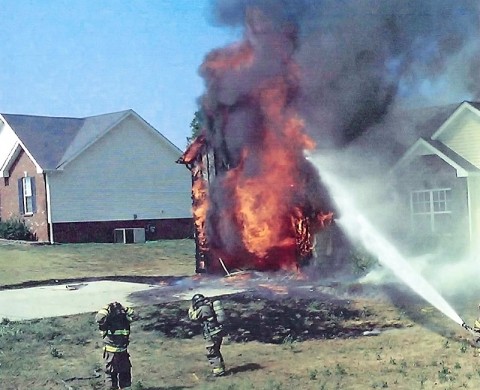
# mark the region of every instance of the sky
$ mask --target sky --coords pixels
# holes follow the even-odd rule
[[[204,83],[197,71],[208,51],[238,40],[238,30],[213,25],[209,0],[132,0],[128,1],[110,0],[0,0],[0,7],[3,16],[0,25],[0,113],[71,117],[83,117],[132,109],[183,151],[187,143],[186,138],[191,134],[190,123],[198,107],[197,100],[204,92]]]

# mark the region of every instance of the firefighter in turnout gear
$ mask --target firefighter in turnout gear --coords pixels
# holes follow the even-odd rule
[[[225,375],[225,364],[220,350],[223,339],[223,333],[222,324],[225,320],[225,313],[221,305],[221,302],[217,300],[212,302],[210,299],[201,294],[195,294],[192,298],[191,306],[188,311],[189,318],[202,324],[203,330],[203,335],[206,342],[206,356],[212,368],[212,375],[217,377]]]
[[[105,366],[105,383],[107,389],[131,389],[131,366],[130,357],[127,348],[129,343],[130,327],[130,323],[133,319],[134,310],[130,308],[122,306],[119,302],[112,302],[98,311],[95,317],[95,321],[97,322],[99,329],[102,333],[104,346],[103,349],[103,355]]]
[[[480,357],[480,317],[478,317],[475,321],[473,326],[473,330],[475,333],[475,338],[474,343],[477,349],[477,355],[479,355]],[[480,311],[480,303],[478,306],[478,307]]]

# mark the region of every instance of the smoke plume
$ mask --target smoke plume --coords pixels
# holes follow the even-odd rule
[[[244,26],[246,42],[258,42],[262,55],[257,60],[257,72],[252,72],[246,80],[236,78],[237,86],[230,77],[230,82],[222,84],[222,92],[234,101],[244,91],[259,81],[265,73],[280,72],[285,64],[278,56],[279,48],[290,52],[299,67],[299,90],[292,103],[298,107],[309,132],[318,142],[319,147],[339,146],[351,141],[382,120],[393,103],[404,104],[412,100],[423,106],[436,105],[435,97],[429,95],[428,84],[434,91],[443,93],[441,104],[446,101],[450,87],[438,91],[444,77],[455,77],[455,88],[465,100],[479,96],[480,60],[479,20],[480,3],[475,0],[407,0],[403,1],[387,0],[323,0],[238,0],[234,1],[214,1],[214,10],[218,23],[228,26]],[[256,9],[271,24],[270,28],[282,36],[275,42],[266,40],[266,27],[249,28],[249,13]],[[460,57],[462,65],[455,76],[449,67],[452,61],[459,61]]]
[[[278,213],[265,213],[264,220],[283,225],[285,216],[298,206],[307,215],[332,210],[333,206],[316,170],[302,155],[306,149],[325,150],[347,166],[351,174],[367,183],[367,178],[353,168],[367,170],[367,163],[373,161],[378,165],[382,155],[391,153],[401,136],[390,121],[399,110],[416,106],[429,106],[473,99],[479,96],[479,75],[480,42],[478,38],[480,18],[480,3],[476,0],[382,0],[218,0],[212,2],[212,10],[217,24],[242,29],[244,39],[227,47],[217,49],[208,54],[200,69],[207,90],[200,99],[208,141],[216,153],[216,170],[221,173],[211,185],[207,227],[209,241],[231,253],[252,252],[239,240],[238,226],[248,226],[247,212],[230,213],[239,197],[238,190],[249,188],[250,194],[258,181],[266,183],[268,191],[277,193],[277,198],[268,199],[263,189],[255,193],[250,212],[262,215],[258,200],[274,202]],[[377,135],[366,145],[356,141],[371,132]],[[282,239],[281,231],[275,237]],[[399,141],[407,144],[411,139]]]

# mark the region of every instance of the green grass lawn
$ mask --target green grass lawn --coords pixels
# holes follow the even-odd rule
[[[258,341],[234,342],[227,337],[222,349],[228,370],[226,377],[211,381],[206,378],[209,370],[204,353],[204,343],[199,328],[192,328],[191,335],[185,332],[187,301],[138,308],[139,320],[133,323],[130,350],[133,367],[133,390],[177,390],[181,389],[232,390],[256,389],[261,390],[319,389],[342,390],[383,389],[480,389],[480,369],[475,349],[470,346],[465,334],[438,313],[433,313],[433,318],[423,320],[428,325],[435,323],[436,328],[413,323],[399,310],[387,305],[375,305],[369,308],[380,321],[385,314],[405,324],[404,328],[386,331],[377,336],[348,338],[297,340],[289,337],[275,344]],[[94,312],[68,317],[16,322],[3,321],[0,325],[0,381],[2,390],[57,389],[102,389],[102,378],[94,375],[101,367],[101,338],[94,322]],[[256,314],[245,305],[238,307],[246,322],[254,320]],[[235,336],[241,330],[226,326],[230,335]],[[166,333],[166,328],[177,327],[181,331]]]
[[[72,244],[52,245],[0,244],[0,287],[30,281],[42,281],[47,280],[107,276],[176,276],[191,275],[195,273],[195,247],[193,239],[168,240],[148,242],[144,244]]]
[[[293,300],[289,297],[263,300],[252,295],[242,295],[239,299],[225,297],[223,302],[230,320],[225,327],[228,335],[222,348],[228,372],[226,377],[211,381],[206,379],[209,369],[204,353],[204,344],[199,327],[189,323],[186,312],[189,302],[181,301],[135,308],[140,319],[133,323],[130,350],[133,366],[133,390],[170,390],[193,389],[218,390],[298,390],[428,389],[480,389],[480,358],[471,343],[471,336],[444,315],[410,294],[391,296],[378,294],[347,300],[337,307],[319,297],[318,301]],[[15,322],[0,318],[0,390],[59,390],[102,389],[102,378],[95,376],[102,364],[101,338],[94,321],[94,312],[79,315]],[[0,245],[0,284],[6,286],[34,280],[69,279],[80,277],[116,276],[192,275],[194,271],[194,243],[190,240],[156,242],[143,245],[94,244],[42,246],[14,244]],[[475,297],[461,300],[461,306],[455,305],[471,324],[476,314],[477,301]],[[358,330],[376,328],[383,329],[378,336],[363,337]],[[329,337],[321,337],[322,329],[333,331]],[[282,337],[269,338],[274,332]],[[358,331],[350,336],[349,330]]]

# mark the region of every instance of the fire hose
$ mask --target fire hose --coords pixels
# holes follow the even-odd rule
[[[476,331],[470,326],[464,322],[460,325],[470,333],[479,339],[480,339],[480,333]]]

